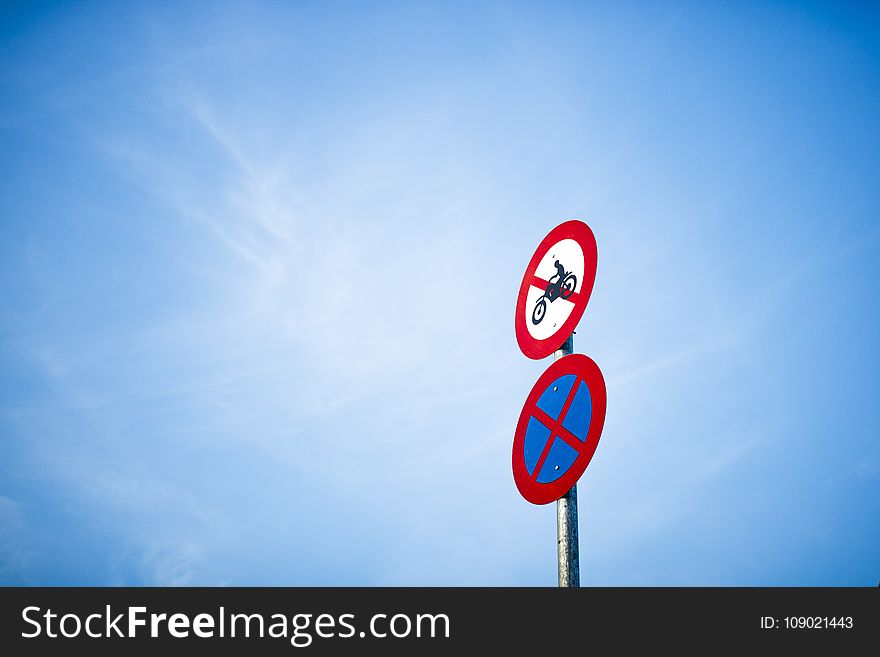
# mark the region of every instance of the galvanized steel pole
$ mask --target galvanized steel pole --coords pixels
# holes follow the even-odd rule
[[[566,494],[557,501],[557,532],[558,554],[558,587],[579,587],[579,550],[578,527],[577,498],[576,483]],[[558,360],[567,355],[573,353],[573,333],[554,354],[554,360]]]

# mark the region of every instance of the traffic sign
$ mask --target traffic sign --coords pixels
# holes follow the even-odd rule
[[[517,342],[523,354],[532,359],[541,359],[555,352],[572,333],[583,314],[591,294],[596,275],[597,251],[595,238],[590,228],[582,221],[572,220],[558,225],[541,242],[527,266],[517,299],[515,322]]]
[[[606,386],[601,372],[593,360],[583,354],[571,354],[554,361],[538,380],[529,395],[521,412],[514,437],[512,457],[513,476],[518,489],[525,499],[534,504],[545,504],[559,499],[572,488],[588,466],[598,444],[604,423],[606,408]]]

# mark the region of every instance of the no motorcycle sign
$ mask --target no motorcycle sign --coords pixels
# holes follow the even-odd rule
[[[584,313],[592,291],[597,268],[597,250],[595,238],[589,227],[581,221],[573,220],[562,223],[551,231],[539,245],[527,267],[520,288],[516,305],[515,326],[517,341],[522,353],[531,359],[541,359],[555,352],[571,334]]]

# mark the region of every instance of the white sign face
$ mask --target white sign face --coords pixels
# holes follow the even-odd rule
[[[582,290],[585,266],[583,250],[578,242],[573,239],[564,239],[552,246],[541,259],[529,284],[524,311],[526,315],[525,325],[530,336],[537,340],[545,340],[554,335],[569,318],[575,307],[575,299]]]

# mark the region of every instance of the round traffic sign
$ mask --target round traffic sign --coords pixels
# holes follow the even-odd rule
[[[601,372],[593,360],[583,354],[571,354],[553,362],[537,381],[524,404],[515,432],[512,456],[512,466],[515,483],[522,496],[532,504],[546,504],[562,497],[577,481],[588,466],[598,444],[604,423],[606,408],[606,386]]]
[[[558,225],[543,239],[528,264],[520,288],[516,305],[515,326],[517,341],[522,352],[529,358],[540,359],[550,355],[561,346],[572,332],[583,315],[591,293],[596,275],[597,251],[595,238],[590,228],[582,221],[572,220]]]

